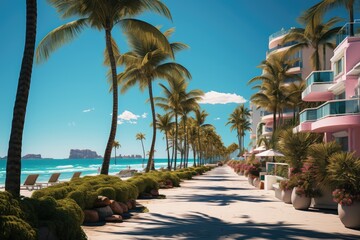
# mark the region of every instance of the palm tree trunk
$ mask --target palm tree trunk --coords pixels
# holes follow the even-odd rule
[[[168,140],[167,131],[165,131],[166,146],[167,151],[168,163],[168,169],[170,172],[171,168],[170,156],[169,147]]]
[[[273,132],[275,132],[276,128],[276,119],[277,121],[276,116],[277,113],[275,108],[273,111]]]
[[[241,131],[237,130],[237,135],[239,146],[239,156],[241,154],[242,150],[241,137],[240,132]]]
[[[196,148],[194,143],[193,146],[193,155],[194,161],[193,166],[196,167]]]
[[[176,110],[175,112],[175,140],[174,144],[175,142],[174,156],[175,154],[174,159],[174,170],[176,170],[177,158],[177,146],[178,130],[178,116]]]
[[[350,36],[354,36],[354,7],[353,6],[349,9],[349,13],[350,27]]]
[[[326,70],[326,46],[327,45],[323,44],[323,70]]]
[[[142,149],[143,151],[143,161],[144,163],[145,155],[145,151],[143,141],[141,138]],[[143,165],[142,166],[143,168]]]
[[[113,102],[113,108],[112,117],[111,128],[106,148],[104,155],[104,157],[101,170],[101,174],[109,175],[108,174],[109,170],[109,166],[112,148],[113,144],[116,134],[117,127],[118,107],[118,88],[117,75],[115,59],[113,52],[111,41],[111,31],[109,21],[107,21],[107,26],[105,31],[106,35],[106,46],[110,62],[112,76],[112,80]]]
[[[20,195],[21,160],[22,138],[29,92],[30,88],[34,53],[36,36],[37,20],[37,0],[26,0],[26,28],[25,45],[22,62],[14,108],[11,132],[9,141],[9,145],[7,158],[6,173],[5,190],[16,196]]]
[[[198,152],[199,150],[198,159],[199,159],[198,164],[201,165],[202,152],[200,151],[202,151],[201,147],[201,143],[200,139],[201,141],[200,136],[200,127],[198,127],[198,148],[199,146]]]
[[[315,49],[315,67],[316,69],[314,70],[318,71],[321,70],[320,61],[319,50],[317,46]]]
[[[149,169],[154,170],[154,159],[153,161],[154,152],[156,137],[156,116],[154,102],[153,97],[152,86],[152,82],[149,78],[148,82],[149,94],[151,106],[152,116],[153,125],[152,123],[153,129],[153,136],[150,150],[148,164],[147,162],[146,172],[148,172],[151,170]]]

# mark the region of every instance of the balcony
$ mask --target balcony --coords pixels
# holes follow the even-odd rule
[[[351,29],[353,29],[353,33],[355,37],[360,37],[360,19],[358,19],[353,22],[355,23],[348,23],[344,25],[338,33],[336,37],[336,45],[338,45],[346,38],[350,36],[351,36]]]
[[[334,84],[333,79],[333,71],[315,71],[310,74],[306,80],[306,88],[303,92],[302,95],[302,99],[305,101],[327,101],[333,98],[333,92],[328,91],[328,88],[332,86]]]
[[[266,52],[266,55],[268,55],[274,51],[280,49],[287,47],[292,46],[298,43],[297,41],[293,41],[283,44],[277,45],[277,46],[270,49]]]
[[[348,128],[352,126],[360,126],[360,111],[359,107],[360,103],[360,99],[359,98],[355,99],[336,100],[325,103],[317,108],[303,110],[300,114],[300,122],[299,131],[312,131],[316,132],[333,131]]]

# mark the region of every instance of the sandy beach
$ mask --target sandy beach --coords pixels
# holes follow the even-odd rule
[[[274,191],[259,190],[248,184],[246,177],[236,175],[229,167],[225,166],[214,169],[203,176],[199,176],[192,180],[183,182],[180,188],[161,190],[160,193],[166,195],[167,199],[145,200],[137,200],[149,209],[149,213],[142,213],[122,223],[108,223],[103,226],[91,227],[87,226],[83,227],[90,240],[105,239],[223,239],[360,239],[360,231],[345,228],[340,221],[336,211],[322,211],[314,209],[307,211],[295,210],[291,204],[285,204],[274,197]]]

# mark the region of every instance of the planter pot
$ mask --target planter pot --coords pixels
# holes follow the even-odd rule
[[[289,204],[293,203],[291,201],[292,189],[288,190],[282,190],[281,193],[281,200],[285,203]]]
[[[248,180],[249,184],[253,185],[253,181],[254,179],[252,177],[248,176]]]
[[[338,214],[341,221],[344,225],[345,227],[350,228],[360,228],[360,201],[354,201],[352,205],[348,206],[346,206],[338,204]]]
[[[321,190],[322,197],[316,197],[312,199],[312,207],[322,209],[334,209],[334,210],[338,208],[337,203],[333,201],[332,191],[328,188]]]
[[[311,202],[311,198],[304,196],[306,195],[301,196],[296,194],[296,190],[297,188],[295,187],[292,192],[291,197],[291,201],[294,208],[298,210],[307,210],[310,206]]]
[[[254,186],[257,187],[258,187],[260,182],[259,178],[254,178],[253,183]]]

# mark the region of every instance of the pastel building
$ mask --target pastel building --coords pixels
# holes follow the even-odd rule
[[[331,59],[331,70],[327,71],[315,71],[310,73],[306,80],[307,87],[302,94],[302,99],[305,101],[325,102],[318,107],[303,110],[300,114],[300,124],[293,130],[301,132],[313,132],[324,133],[324,141],[327,142],[334,140],[341,144],[343,151],[355,151],[358,156],[360,156],[360,113],[359,109],[360,97],[360,89],[359,85],[360,81],[360,22],[354,22],[354,27],[355,36],[349,36],[349,24],[344,26],[337,36],[337,47],[333,50],[333,55]]]
[[[273,116],[272,112],[265,111],[264,109],[257,109],[253,104],[250,105],[252,112],[252,129],[250,137],[254,146],[251,147],[256,148],[257,137],[260,136],[271,137],[273,130]],[[303,48],[290,57],[298,60],[288,71],[289,73],[299,75],[303,79],[311,73],[312,67],[310,61],[310,57],[313,50],[309,48]],[[274,54],[283,52],[287,50],[296,43],[295,41],[283,44],[283,39],[291,30],[280,29],[281,30],[269,36],[269,40],[268,47],[269,49],[266,53],[266,58]],[[282,119],[288,119],[293,117],[293,109],[283,109]],[[326,68],[330,69],[330,57],[333,52],[328,49],[327,48]],[[286,85],[292,83],[295,79],[288,79],[283,83]]]

